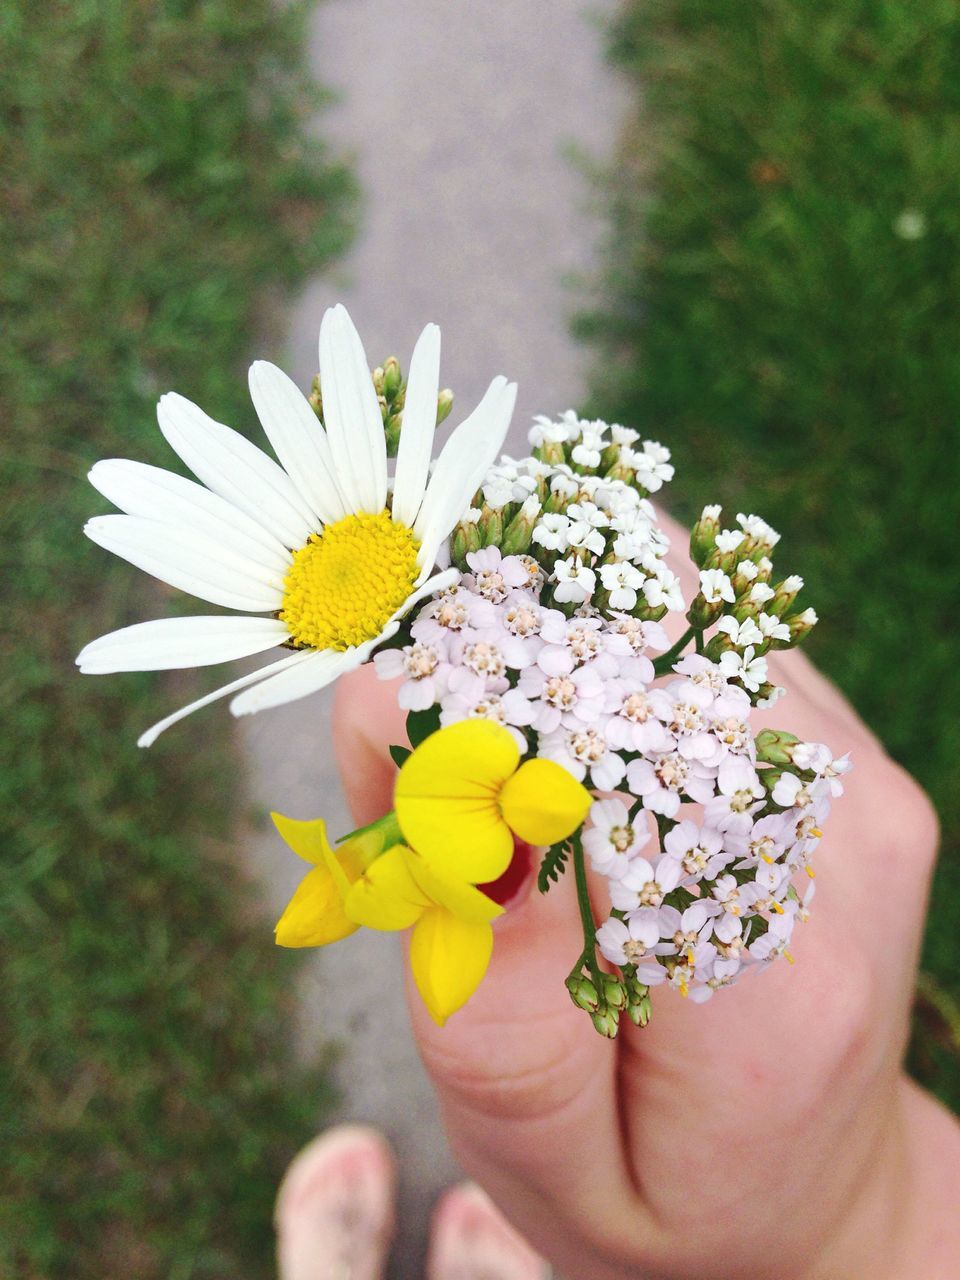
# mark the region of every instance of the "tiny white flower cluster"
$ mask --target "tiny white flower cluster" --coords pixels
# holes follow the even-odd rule
[[[507,510],[510,522],[501,544],[505,550],[531,550],[547,573],[550,599],[559,606],[594,604],[605,610],[635,611],[638,602],[650,617],[685,608],[678,578],[662,563],[669,542],[657,525],[655,512],[646,495],[660,489],[674,474],[668,450],[655,441],[640,441],[638,433],[620,426],[581,420],[570,410],[558,422],[538,417],[529,435],[535,454],[519,460],[505,457],[491,469],[478,497],[483,502],[468,513],[467,526],[496,528],[496,515]],[[480,536],[464,543],[464,552],[478,549]]]
[[[670,544],[646,495],[672,476],[667,450],[621,427],[580,420],[572,411],[556,421],[538,417],[530,437],[536,456],[495,464],[450,545],[461,580],[424,604],[397,647],[379,651],[373,660],[382,679],[402,678],[398,702],[411,713],[433,711],[442,726],[471,717],[490,718],[509,729],[523,755],[552,759],[605,798],[596,800],[574,852],[607,880],[612,914],[596,931],[595,946],[623,975],[615,981],[594,967],[567,980],[572,995],[604,1034],[615,1034],[620,1008],[643,1021],[646,988],[666,983],[698,1002],[788,950],[794,926],[806,918],[813,885],[811,858],[849,763],[824,747],[768,730],[757,737],[749,721],[754,706],[770,706],[783,692],[768,682],[768,651],[797,644],[817,620],[813,611],[793,608],[804,581],[794,574],[774,584],[770,555],[780,536],[758,516],[739,514],[736,529],[721,528],[721,508],[706,506],[691,535],[691,553],[699,571],[699,591],[686,614],[696,649],[682,657],[684,641],[671,648],[659,618],[684,606],[678,580],[663,561]]]
[[[439,706],[442,726],[470,717],[487,717],[510,728],[522,751],[558,760],[577,777],[601,789],[621,783],[627,768],[622,756],[649,717],[646,708],[630,696],[653,681],[654,669],[646,650],[663,651],[669,645],[661,624],[615,611],[606,617],[583,608],[571,616],[543,602],[549,585],[540,564],[530,556],[503,556],[499,548],[489,547],[467,554],[468,572],[458,583],[425,605],[410,628],[411,644],[378,652],[374,660],[378,674],[385,679],[404,677],[397,696],[401,707],[413,711]]]

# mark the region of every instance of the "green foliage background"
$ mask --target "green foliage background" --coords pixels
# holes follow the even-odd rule
[[[315,1125],[324,1082],[290,1065],[292,959],[277,950],[231,862],[238,768],[223,713],[195,721],[190,736],[141,754],[134,745],[138,731],[215,680],[213,676],[81,678],[72,663],[81,644],[104,630],[171,611],[173,601],[81,537],[83,518],[106,507],[84,480],[94,459],[119,455],[172,464],[154,423],[156,394],[174,386],[227,422],[250,424],[243,369],[253,345],[269,331],[270,297],[294,286],[341,248],[350,225],[352,184],[303,126],[319,100],[304,71],[304,8],[256,0],[41,0],[4,6],[0,20],[0,309],[2,644],[0,799],[6,825],[0,886],[2,978],[0,1272],[9,1277],[243,1278],[270,1273],[272,1199],[282,1166]]]
[[[943,849],[926,940],[924,985],[912,1062],[919,1075],[960,1107],[960,1015],[960,792],[956,784],[960,742],[960,559],[957,510],[960,458],[960,10],[947,0],[917,6],[906,0],[626,0],[612,37],[612,55],[633,86],[635,106],[609,186],[610,236],[602,289],[580,327],[601,349],[590,407],[669,443],[679,468],[673,495],[688,520],[706,500],[765,515],[784,533],[779,562],[809,579],[805,598],[824,618],[809,647],[899,759],[930,789],[943,819]],[[921,235],[905,239],[903,213],[919,214]]]

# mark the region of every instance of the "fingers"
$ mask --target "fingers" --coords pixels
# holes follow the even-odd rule
[[[621,1141],[615,1069],[616,1047],[593,1032],[586,1014],[572,1006],[563,982],[583,944],[572,880],[564,879],[545,896],[533,889],[496,923],[493,955],[487,976],[467,1005],[440,1029],[430,1020],[411,982],[409,988],[414,1030],[421,1054],[437,1089],[448,1136],[466,1171],[478,1179],[533,1244],[556,1255],[558,1238],[568,1235],[564,1255],[590,1238],[592,1256],[644,1216],[631,1187]],[[379,686],[369,668],[342,683],[337,705],[338,751],[347,792],[359,820],[369,820],[389,807],[393,768],[387,753],[387,741],[404,742],[402,715],[396,712],[391,688]]]

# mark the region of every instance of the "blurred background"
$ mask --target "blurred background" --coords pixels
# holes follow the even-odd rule
[[[944,842],[917,999],[911,1069],[960,1109],[960,677],[958,673],[960,425],[960,14],[950,0],[728,0],[721,14],[709,0],[553,0],[549,17],[525,0],[343,0],[275,5],[265,0],[15,0],[0,13],[0,437],[3,619],[0,994],[0,1275],[32,1280],[128,1275],[151,1280],[245,1280],[272,1275],[270,1209],[282,1167],[319,1125],[338,1115],[383,1123],[401,1150],[406,1216],[395,1276],[418,1276],[424,1213],[439,1187],[456,1176],[406,1032],[390,939],[303,957],[274,948],[271,926],[301,870],[265,822],[267,805],[346,823],[329,760],[329,704],[321,697],[237,727],[221,707],[184,722],[146,756],[134,746],[140,729],[214,682],[214,674],[81,679],[72,657],[95,634],[187,604],[81,538],[83,519],[105,508],[84,479],[97,457],[128,456],[171,466],[153,417],[156,396],[172,387],[254,435],[244,370],[253,354],[277,359],[308,386],[322,308],[342,298],[376,359],[408,353],[427,319],[444,327],[443,376],[464,409],[497,371],[521,380],[520,430],[532,411],[577,407],[635,426],[672,447],[679,470],[668,500],[683,519],[711,500],[767,515],[784,534],[783,563],[803,575],[822,619],[810,651],[938,803]]]

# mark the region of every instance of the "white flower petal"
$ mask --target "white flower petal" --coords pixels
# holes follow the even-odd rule
[[[246,675],[194,701],[156,723],[139,737],[137,745],[142,748],[150,747],[165,730],[187,716],[219,699],[251,685],[269,678],[285,669],[304,663],[313,655],[313,651],[298,652]]]
[[[249,384],[251,396],[265,433],[282,465],[314,512],[324,524],[335,522],[347,514],[349,509],[339,491],[327,436],[309,403],[294,382],[278,367],[266,361],[255,361],[249,369]]]
[[[240,716],[285,704],[317,692],[348,671],[360,665],[365,660],[367,645],[341,651],[333,650],[311,651],[309,661],[294,669],[280,672],[234,699],[230,707],[233,715]]]
[[[283,592],[282,577],[216,540],[193,530],[126,515],[107,515],[92,518],[83,530],[91,540],[160,580],[209,602],[248,612],[271,612],[281,608]]]
[[[168,393],[159,400],[157,413],[161,431],[170,445],[197,477],[212,490],[267,528],[287,547],[302,547],[316,527],[315,518],[291,479],[280,466],[239,433],[209,417],[199,407],[176,393]]]
[[[440,330],[435,324],[428,324],[417,341],[410,363],[400,439],[397,456],[392,506],[393,519],[412,528],[424,497],[436,428],[441,339]]]
[[[215,616],[170,618],[138,623],[99,637],[85,646],[75,661],[83,674],[103,674],[116,672],[179,669],[210,665],[249,656],[280,645],[289,639],[289,631],[283,623],[273,618]]]
[[[95,463],[88,476],[92,485],[126,514],[191,529],[216,539],[283,577],[291,564],[291,554],[281,542],[254,520],[221,497],[193,481],[169,471],[131,460],[109,459]]]
[[[340,305],[325,312],[321,325],[319,348],[321,390],[327,435],[340,489],[352,511],[376,514],[385,509],[387,480],[386,447],[382,417],[361,341],[345,309]]]
[[[474,494],[500,451],[510,424],[516,397],[516,385],[499,376],[494,378],[480,403],[471,415],[452,433],[438,459],[413,530],[422,543],[418,559],[422,571],[429,572],[434,562],[439,545],[466,511]]]

